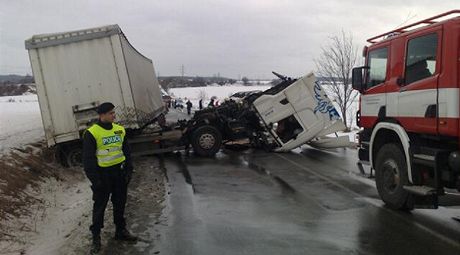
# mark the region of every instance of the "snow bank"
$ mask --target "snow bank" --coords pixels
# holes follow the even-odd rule
[[[34,224],[34,231],[25,236],[29,243],[25,246],[31,245],[26,250],[25,254],[49,255],[54,254],[62,254],[57,250],[66,245],[69,236],[77,234],[80,238],[80,243],[88,242],[87,236],[89,235],[87,230],[90,223],[90,217],[92,201],[91,198],[92,194],[88,182],[82,174],[79,168],[80,172],[73,175],[69,175],[72,179],[68,177],[63,181],[59,181],[52,179],[45,180],[40,186],[37,198],[45,204],[37,207],[36,212],[42,215],[37,219],[30,219],[26,224]]]
[[[39,107],[38,100],[36,95],[25,95],[21,96],[10,96],[0,97],[0,153],[6,149],[38,141],[44,138],[44,133]]]

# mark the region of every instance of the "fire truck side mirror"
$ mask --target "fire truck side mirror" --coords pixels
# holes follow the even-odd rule
[[[366,86],[364,76],[364,71],[370,68],[366,66],[361,66],[363,67],[357,67],[352,69],[352,86],[353,88],[361,93],[365,90]]]

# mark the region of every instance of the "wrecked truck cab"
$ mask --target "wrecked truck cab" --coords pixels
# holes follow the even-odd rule
[[[189,123],[185,137],[185,144],[192,145],[196,154],[202,156],[213,156],[221,147],[214,142],[220,140],[223,144],[241,139],[248,139],[253,147],[259,147],[273,151],[280,152],[289,151],[304,144],[319,148],[328,148],[345,147],[351,145],[348,136],[340,137],[327,137],[328,134],[342,131],[346,128],[334,106],[312,73],[298,79],[293,79],[284,77],[281,83],[263,92],[250,94],[241,101],[236,102],[231,100],[218,107],[205,109],[197,112]],[[209,131],[203,134],[203,130]]]
[[[327,137],[326,135],[345,130],[346,128],[342,121],[340,116],[332,103],[312,73],[293,81],[276,94],[264,93],[252,103],[267,129],[277,142],[278,146],[273,150],[280,152],[289,151],[304,144],[308,144],[314,147],[325,148],[345,147],[351,145],[348,136],[333,138]]]

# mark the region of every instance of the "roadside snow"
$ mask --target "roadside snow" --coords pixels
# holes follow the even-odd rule
[[[79,226],[83,224],[87,226],[90,221],[91,203],[91,194],[88,183],[81,173],[76,173],[64,181],[58,181],[52,178],[44,181],[36,193],[36,198],[42,202],[37,205],[32,205],[35,214],[25,217],[14,223],[33,227],[30,232],[25,232],[23,238],[24,244],[19,246],[16,250],[20,250],[25,254],[59,254],[58,249],[64,245],[70,235],[75,231],[80,230]]]
[[[50,188],[41,194],[44,198],[54,197],[55,204],[48,209],[46,217],[44,221],[38,223],[36,228],[40,230],[30,241],[35,244],[28,249],[30,254],[58,254],[56,248],[64,245],[68,237],[75,231],[79,230],[78,226],[83,225],[87,225],[90,220],[91,204],[91,193],[88,182],[81,177],[77,183],[69,185],[68,182],[55,182],[55,184],[50,186],[55,188]]]
[[[35,142],[43,139],[44,135],[43,127],[37,97],[36,95],[25,95],[23,96],[8,96],[0,97],[0,153],[4,152],[7,149],[18,146]]]

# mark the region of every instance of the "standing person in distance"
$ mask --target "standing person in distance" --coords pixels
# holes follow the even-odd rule
[[[191,115],[191,110],[193,105],[189,99],[186,103],[187,109],[187,114],[190,115]]]

